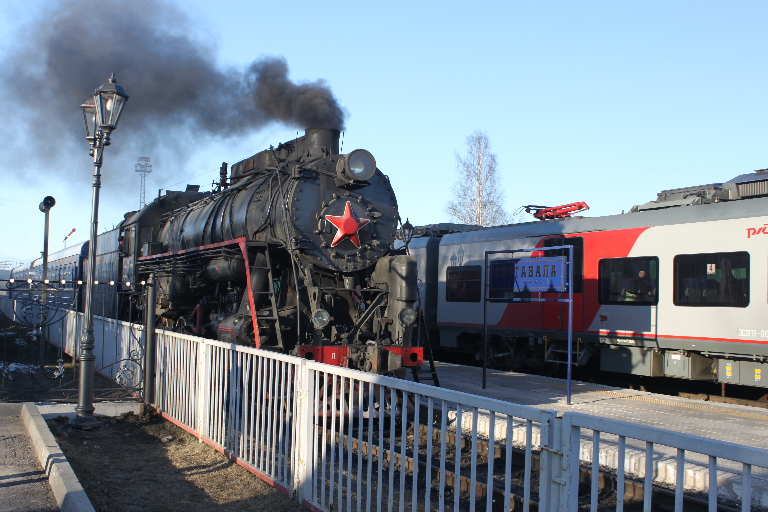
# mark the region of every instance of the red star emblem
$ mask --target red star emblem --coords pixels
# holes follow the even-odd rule
[[[359,219],[353,214],[350,201],[347,201],[343,216],[338,216],[326,215],[325,218],[338,229],[330,247],[334,247],[344,239],[349,238],[352,243],[358,248],[360,248],[360,242],[358,236],[359,229],[369,223],[370,219]]]

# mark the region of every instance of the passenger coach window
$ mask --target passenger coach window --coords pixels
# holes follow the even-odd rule
[[[636,257],[634,258],[622,258],[602,259],[599,263],[598,288],[598,300],[600,304],[643,305],[653,305],[658,303],[658,257]]]
[[[749,302],[749,252],[733,252],[731,253],[722,253],[679,255],[674,258],[674,304],[678,306],[728,307],[746,307]]]
[[[574,248],[573,283],[574,293],[582,293],[583,289],[582,285],[583,281],[583,246],[584,244],[583,237],[556,237],[554,238],[548,238],[544,240],[543,247],[551,247],[565,245],[572,245]],[[568,249],[561,250],[542,251],[542,256],[550,257],[557,256],[568,256]]]
[[[481,266],[452,266],[447,268],[446,277],[446,302],[481,302]]]

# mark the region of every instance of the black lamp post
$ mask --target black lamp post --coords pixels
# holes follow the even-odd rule
[[[413,224],[412,226],[408,219],[407,219],[405,224],[402,225],[402,232],[403,240],[405,245],[406,253],[408,253],[408,246],[413,237],[414,229]]]
[[[80,352],[81,365],[79,379],[78,404],[76,408],[77,418],[71,423],[77,427],[86,428],[98,422],[94,417],[95,408],[93,403],[94,387],[94,363],[96,358],[94,352],[95,342],[93,322],[93,286],[95,279],[95,263],[97,251],[97,239],[99,196],[101,185],[101,170],[104,147],[110,145],[110,134],[116,128],[123,107],[128,97],[122,87],[117,84],[113,73],[109,81],[94,91],[93,95],[81,106],[85,120],[86,138],[90,145],[90,154],[93,158],[94,164],[92,192],[91,224],[88,253],[86,287],[84,301],[84,328],[81,339]]]
[[[45,307],[47,304],[47,296],[46,292],[48,283],[48,264],[49,242],[49,214],[50,210],[55,204],[55,199],[51,196],[46,196],[40,204],[39,207],[40,211],[45,214],[44,235],[43,262],[42,277],[43,283],[42,304],[44,307],[43,311],[45,311]]]

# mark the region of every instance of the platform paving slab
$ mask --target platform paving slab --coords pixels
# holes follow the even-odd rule
[[[46,421],[63,415],[71,419],[76,417],[75,404],[41,403],[26,403],[22,404],[0,404],[0,512],[96,512],[48,427]],[[115,416],[128,412],[139,413],[142,405],[135,402],[100,402],[95,405],[96,418]]]
[[[0,404],[0,512],[57,512],[59,507],[43,467],[38,458],[21,416],[23,404]]]

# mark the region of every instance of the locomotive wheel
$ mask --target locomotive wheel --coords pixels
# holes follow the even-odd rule
[[[185,334],[191,334],[189,327],[186,320],[182,317],[175,319],[165,317],[161,317],[158,319],[158,323],[163,329],[175,332]]]
[[[191,330],[185,318],[182,316],[177,319],[175,323],[172,330],[179,333],[186,334],[191,334]]]

